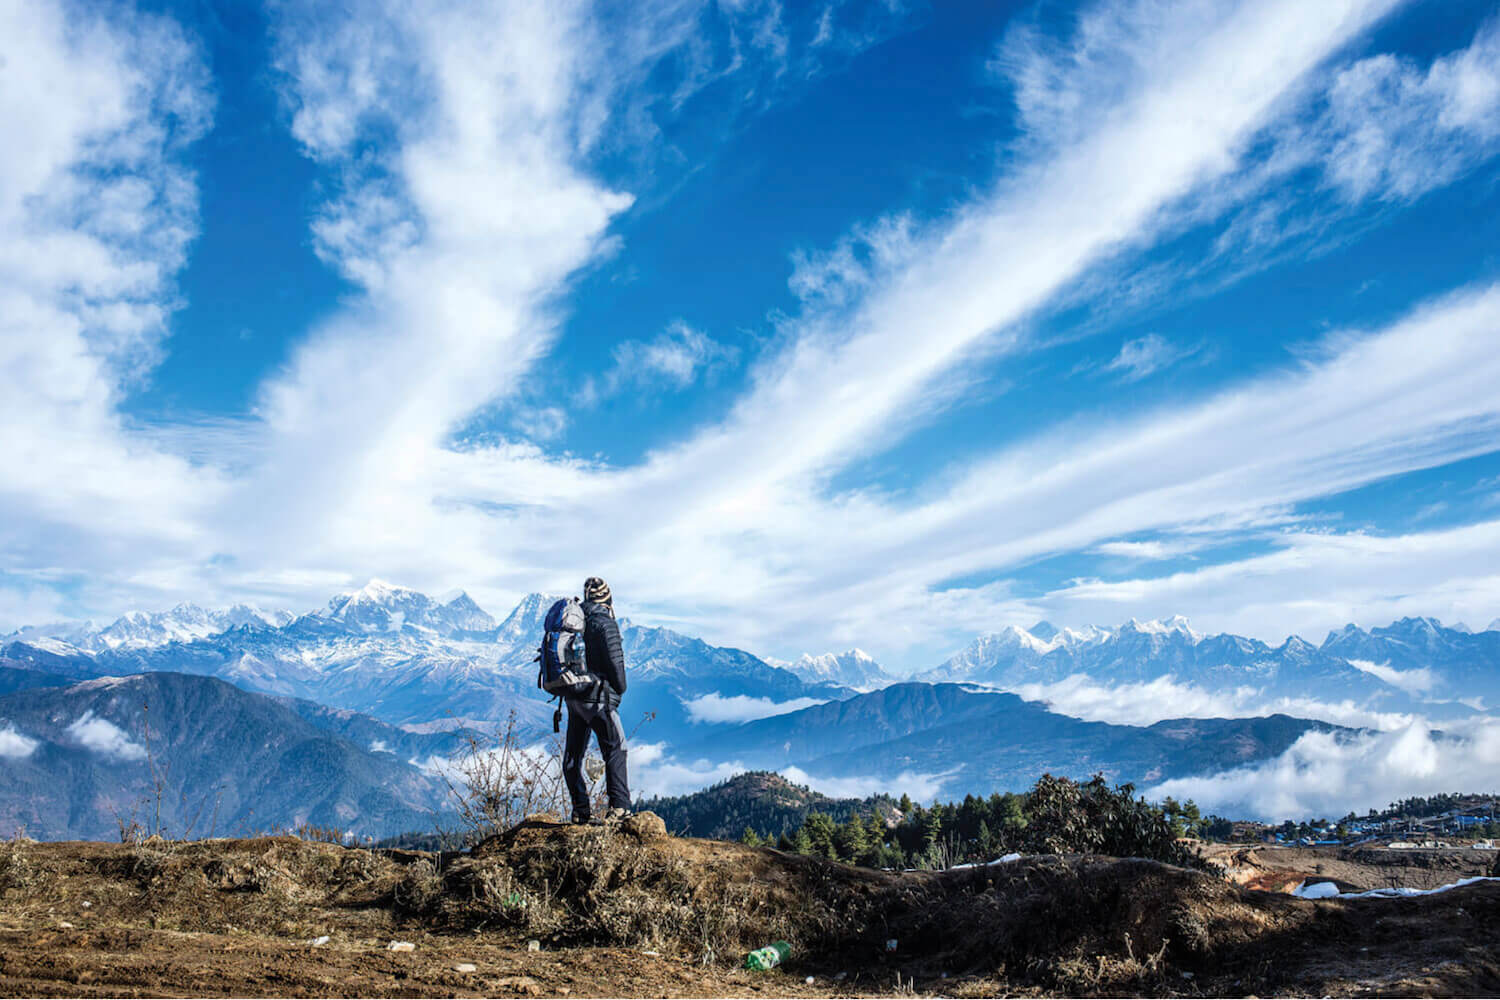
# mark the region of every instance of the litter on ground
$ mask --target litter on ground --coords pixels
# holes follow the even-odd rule
[[[1340,892],[1334,883],[1325,881],[1310,883],[1304,882],[1292,890],[1292,895],[1307,899],[1340,898],[1398,898],[1438,894],[1456,888],[1487,881],[1500,881],[1500,876],[1476,876],[1430,889],[1419,889],[1407,887],[1382,888],[1357,892]]]

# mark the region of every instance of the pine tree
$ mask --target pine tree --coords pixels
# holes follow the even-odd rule
[[[834,836],[835,849],[838,859],[850,863],[856,863],[865,851],[867,844],[865,825],[858,815],[854,814],[836,829]]]
[[[746,825],[740,838],[742,843],[748,846],[755,847],[761,846],[765,843],[757,832],[750,826]]]

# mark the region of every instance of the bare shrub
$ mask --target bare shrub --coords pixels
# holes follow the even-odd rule
[[[298,839],[306,842],[344,845],[354,839],[352,832],[338,826],[321,826],[304,822],[296,825],[290,833]]]
[[[180,845],[158,836],[152,836],[137,839],[130,842],[130,872],[137,880],[142,887],[148,887],[167,871]]]
[[[444,884],[431,860],[423,858],[407,865],[400,878],[392,888],[392,898],[398,909],[413,913],[427,912],[442,897]]]
[[[516,715],[512,710],[502,728],[492,734],[467,730],[464,744],[441,772],[463,829],[460,839],[463,846],[471,846],[513,827],[528,816],[551,815],[560,819],[571,812],[571,802],[561,770],[562,739],[556,735],[539,746],[525,747]],[[591,799],[602,812],[602,763],[592,751],[585,760],[584,772]]]
[[[5,849],[0,855],[0,894],[11,888],[21,890],[30,889],[42,881],[44,874],[42,868],[33,861],[27,849],[27,841],[22,832],[18,832],[6,842]]]

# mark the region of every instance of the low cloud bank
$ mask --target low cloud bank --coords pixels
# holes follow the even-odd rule
[[[636,744],[630,747],[629,760],[632,789],[637,798],[684,795],[697,791],[752,769],[740,761],[713,761],[706,759],[684,762],[674,758],[667,744]],[[794,766],[779,769],[779,773],[790,781],[834,798],[863,798],[882,793],[898,796],[904,793],[919,801],[929,801],[938,796],[944,784],[957,770],[939,774],[928,774],[906,771],[892,777],[868,776],[837,777],[819,776]]]
[[[0,732],[0,758],[21,759],[29,757],[39,745],[39,741],[26,736],[17,731],[13,725],[7,724]]]
[[[1204,810],[1238,818],[1253,818],[1270,822],[1319,816],[1335,818],[1351,811],[1362,813],[1405,797],[1450,792],[1494,792],[1500,789],[1500,719],[1485,717],[1454,724],[1437,734],[1420,722],[1387,732],[1362,734],[1344,739],[1329,733],[1307,733],[1280,756],[1268,762],[1207,777],[1174,779],[1144,791],[1153,800],[1168,796],[1194,799]]]
[[[121,761],[145,760],[146,752],[142,745],[131,740],[123,730],[109,721],[95,716],[93,710],[89,710],[67,727],[66,732],[85,748],[106,757]]]
[[[1420,668],[1403,671],[1392,667],[1387,664],[1377,664],[1370,661],[1351,659],[1346,662],[1354,667],[1404,691],[1419,695],[1431,690],[1435,686],[1437,678],[1429,668]]]
[[[740,695],[724,697],[715,692],[682,702],[691,721],[697,723],[747,722],[797,711],[823,703],[823,699],[799,698],[783,702],[776,702],[768,698]]]
[[[1419,719],[1410,713],[1382,712],[1350,700],[1328,702],[1310,698],[1264,697],[1258,688],[1242,687],[1224,691],[1214,691],[1178,681],[1170,675],[1147,682],[1105,685],[1084,674],[1073,674],[1059,681],[996,687],[1016,694],[1028,700],[1045,702],[1056,712],[1081,719],[1116,724],[1144,726],[1172,718],[1224,718],[1262,716],[1279,713],[1352,727],[1392,730],[1412,725]]]
[[[796,767],[788,767],[779,772],[788,780],[834,798],[864,798],[883,793],[895,796],[906,794],[916,801],[927,802],[937,797],[946,781],[957,773],[957,769],[939,774],[925,774],[906,770],[891,778],[860,776],[838,778],[816,776]]]

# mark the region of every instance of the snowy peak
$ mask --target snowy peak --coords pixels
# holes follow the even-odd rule
[[[498,627],[498,637],[501,641],[514,642],[534,636],[539,640],[542,632],[542,626],[546,613],[560,596],[533,592],[525,596]]]
[[[227,627],[220,618],[191,603],[181,603],[169,611],[156,613],[129,612],[95,634],[84,646],[95,648],[147,648],[173,642],[186,642],[220,633]]]
[[[832,683],[863,690],[868,690],[884,686],[892,681],[875,660],[861,649],[855,648],[843,653],[827,653],[819,655],[804,654],[795,661],[785,665],[787,669],[808,683]]]
[[[1175,635],[1183,636],[1195,642],[1203,637],[1191,628],[1186,618],[1180,615],[1175,615],[1165,620],[1153,620],[1142,622],[1134,618],[1131,619],[1121,627],[1121,632],[1132,631],[1143,634],[1168,636]]]
[[[374,579],[358,591],[339,595],[330,600],[326,611],[319,613],[319,617],[339,623],[353,630],[369,633],[399,632],[408,627],[450,635],[469,632],[489,632],[495,628],[494,620],[463,592],[446,604],[440,604],[421,592]]]
[[[1044,620],[1038,622],[1026,630],[1032,636],[1045,642],[1049,642],[1056,638],[1062,631],[1049,622]]]
[[[460,592],[456,597],[440,607],[441,617],[449,623],[452,628],[473,632],[487,632],[496,628],[496,621],[478,606],[466,592]]]

